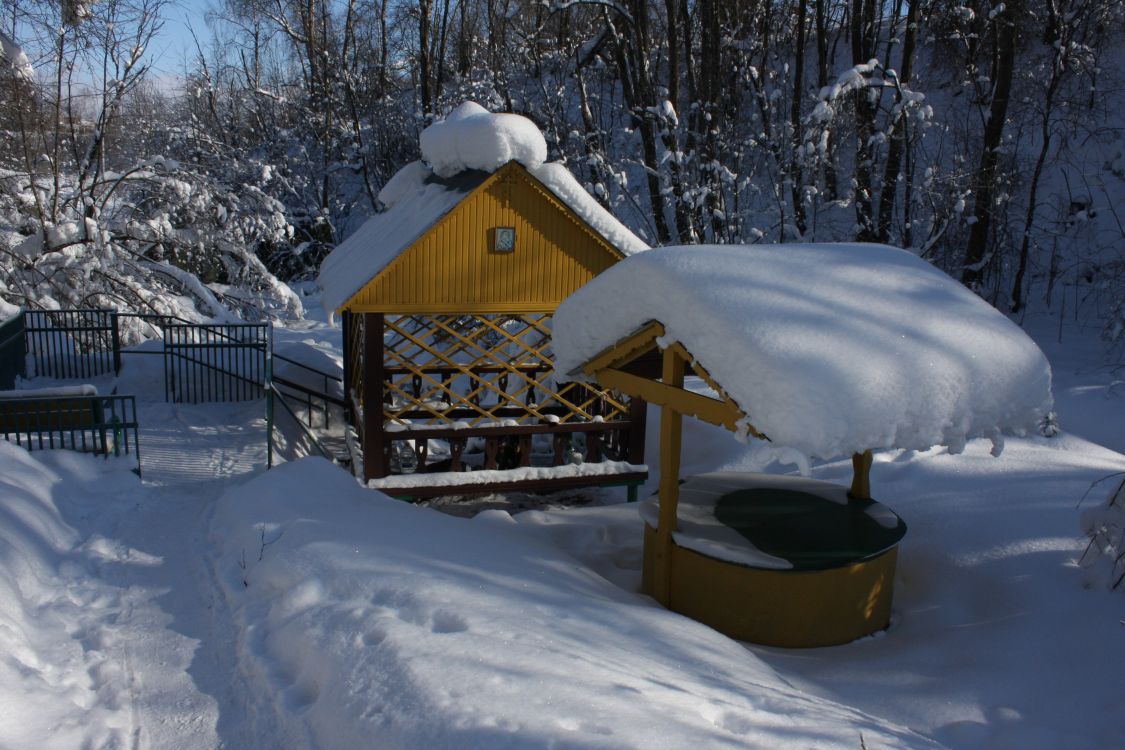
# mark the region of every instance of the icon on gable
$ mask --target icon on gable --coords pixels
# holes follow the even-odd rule
[[[509,253],[514,252],[515,246],[515,227],[497,227],[494,229],[493,248],[494,252],[501,253]]]

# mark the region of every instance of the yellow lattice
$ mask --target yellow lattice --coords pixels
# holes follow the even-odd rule
[[[628,403],[617,394],[574,383],[557,383],[553,372],[549,313],[508,315],[449,315],[386,317],[384,348],[385,420],[435,424],[465,422],[471,426],[491,424],[608,421],[628,418]]]

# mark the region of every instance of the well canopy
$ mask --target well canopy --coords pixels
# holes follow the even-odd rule
[[[990,437],[999,450],[1004,433],[1021,435],[1034,430],[1052,406],[1050,367],[1043,353],[1018,326],[955,280],[908,251],[874,244],[790,244],[666,247],[635,255],[612,267],[566,299],[555,314],[554,339],[557,371],[580,378],[589,360],[656,320],[662,325],[661,348],[679,343],[756,429],[776,443],[816,457],[829,458],[882,448],[924,449],[940,444],[958,452],[969,438]]]

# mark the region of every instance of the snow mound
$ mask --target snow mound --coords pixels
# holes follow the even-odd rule
[[[612,267],[567,299],[557,311],[553,330],[557,371],[574,373],[592,356],[654,319],[665,325],[667,342],[680,342],[745,411],[751,423],[776,443],[822,459],[882,448],[924,449],[941,444],[958,453],[970,437],[990,437],[999,451],[1002,433],[1030,434],[1052,405],[1050,368],[1043,353],[1017,325],[944,273],[910,253],[886,246],[855,244],[821,245],[778,245],[666,247],[635,255]]]
[[[19,447],[0,439],[0,706],[0,747],[51,750],[82,747],[123,747],[127,744],[128,688],[109,652],[114,644],[112,630],[99,622],[99,615],[114,606],[112,592],[90,575],[88,555],[97,552],[97,539],[85,543],[60,514],[56,496],[64,478]]]
[[[533,122],[520,115],[490,112],[474,102],[468,101],[455,108],[443,121],[436,122],[422,131],[420,138],[422,157],[438,177],[449,178],[463,171],[470,170],[494,171],[514,159],[530,169],[546,162],[547,148],[543,135]]]
[[[869,748],[937,747],[913,732],[795,689],[741,645],[612,584],[553,545],[534,538],[492,514],[480,521],[453,518],[360,488],[350,476],[319,458],[284,464],[220,498],[210,525],[219,582],[238,622],[240,670],[258,683],[250,689],[275,703],[280,746],[335,748],[369,747],[473,750],[477,748],[615,748],[692,747],[855,748],[861,735]]]

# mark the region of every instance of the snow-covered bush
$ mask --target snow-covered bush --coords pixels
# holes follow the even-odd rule
[[[1090,541],[1079,563],[1086,569],[1089,582],[1093,586],[1125,591],[1125,478],[1116,483],[1103,504],[1084,513],[1082,519],[1082,526]]]
[[[159,157],[145,160],[126,173],[107,173],[81,188],[68,180],[60,183],[59,193],[81,197],[59,199],[55,222],[45,221],[36,209],[55,195],[53,183],[12,172],[0,180],[0,224],[4,261],[0,266],[0,296],[10,304],[32,308],[99,307],[173,315],[194,320],[256,320],[269,317],[294,318],[301,314],[300,300],[268,271],[257,255],[259,248],[287,243],[292,231],[279,203],[250,186],[228,187],[180,167],[179,163]]]
[[[32,56],[40,70],[31,72],[0,66],[0,84],[9,95],[0,115],[5,135],[0,153],[0,297],[6,305],[30,308],[94,307],[177,316],[194,321],[299,317],[301,302],[263,264],[258,254],[290,243],[293,232],[284,207],[243,170],[213,173],[198,158],[175,159],[164,149],[184,145],[181,106],[144,84],[148,70],[143,53],[160,25],[157,7],[138,0],[112,4],[35,4],[23,32],[38,47]],[[5,60],[18,58],[5,36]]]

